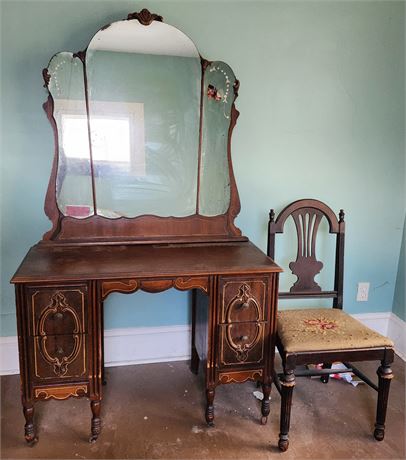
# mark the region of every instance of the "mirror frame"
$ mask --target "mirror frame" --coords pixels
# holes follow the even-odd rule
[[[53,115],[54,111],[54,101],[48,87],[50,80],[50,75],[46,67],[42,72],[45,87],[48,91],[48,97],[43,106],[54,133],[54,140],[55,146],[53,163],[44,206],[45,213],[52,223],[52,228],[43,235],[42,243],[65,244],[133,244],[170,243],[220,242],[233,241],[247,241],[247,237],[242,236],[241,231],[235,226],[234,221],[240,211],[240,201],[232,166],[231,151],[231,136],[239,114],[235,106],[235,100],[238,96],[239,82],[236,78],[233,86],[234,98],[232,103],[227,145],[227,154],[230,184],[230,201],[228,209],[224,214],[209,217],[196,214],[184,217],[161,217],[153,215],[142,215],[131,218],[123,217],[112,219],[96,215],[81,219],[63,215],[57,204],[56,186],[59,155],[57,123]],[[142,11],[128,14],[127,20],[136,20],[146,27],[154,21],[164,22],[162,16],[151,13],[146,9]],[[203,82],[205,70],[212,62],[205,59],[199,53],[202,69],[202,82]],[[72,55],[79,58],[85,67],[86,49]],[[198,173],[200,169],[201,157],[201,150],[199,146]],[[86,104],[88,105],[87,83],[85,78],[85,86]],[[203,96],[200,105],[200,118],[202,117]],[[201,139],[202,125],[200,119],[199,138]],[[101,31],[110,26],[110,23],[98,30]],[[201,86],[203,94],[203,83]]]

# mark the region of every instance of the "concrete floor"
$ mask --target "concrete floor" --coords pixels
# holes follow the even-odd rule
[[[186,362],[140,365],[107,369],[107,383],[102,409],[103,431],[95,445],[87,442],[90,426],[90,407],[85,399],[40,402],[36,404],[36,422],[39,441],[33,448],[26,446],[23,436],[24,421],[20,405],[19,376],[1,377],[1,458],[60,458],[80,459],[84,458],[191,459],[265,459],[279,457],[283,459],[325,458],[334,459],[405,459],[405,363],[397,358],[393,367],[395,378],[392,382],[387,421],[386,439],[378,444],[372,436],[375,413],[376,392],[365,385],[355,387],[340,381],[331,381],[327,386],[316,380],[300,378],[295,389],[292,416],[290,449],[285,453],[280,453],[277,448],[280,398],[276,390],[272,389],[271,413],[267,426],[260,426],[259,401],[252,395],[256,388],[252,381],[239,385],[223,385],[218,388],[215,401],[215,428],[205,426],[203,412],[204,404],[203,379],[192,374]],[[361,363],[359,367],[372,375],[376,372],[374,363]]]

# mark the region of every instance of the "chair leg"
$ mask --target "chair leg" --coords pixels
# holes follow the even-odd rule
[[[289,434],[290,420],[292,401],[292,395],[295,384],[295,379],[294,370],[288,370],[284,369],[284,373],[283,377],[280,382],[281,384],[281,404],[280,425],[280,429],[278,446],[281,451],[286,451],[289,446]]]
[[[327,374],[321,376],[320,379],[322,383],[327,384],[329,382],[330,376],[331,375]],[[332,363],[323,363],[323,369],[331,369]]]
[[[390,367],[390,363],[386,363],[382,361],[380,366],[377,371],[378,376],[379,380],[378,387],[378,397],[376,419],[374,434],[374,436],[377,441],[381,441],[384,439],[385,429],[385,423],[387,408],[388,399],[391,380],[393,377],[393,373]]]

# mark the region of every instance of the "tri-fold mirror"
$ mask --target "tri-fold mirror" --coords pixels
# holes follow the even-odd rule
[[[229,66],[222,62],[209,62],[202,58],[193,42],[181,31],[163,22],[161,17],[145,10],[128,15],[128,19],[108,24],[96,33],[84,52],[60,52],[53,56],[43,74],[49,93],[48,100],[44,107],[54,128],[56,147],[54,166],[48,190],[45,211],[53,222],[53,228],[44,236],[44,240],[65,242],[108,241],[179,241],[244,239],[233,222],[239,211],[239,201],[232,168],[230,147],[231,135],[238,113],[234,106],[239,84]]]

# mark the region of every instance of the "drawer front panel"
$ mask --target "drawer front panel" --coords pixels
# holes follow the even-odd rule
[[[220,338],[219,351],[219,363],[220,367],[240,365],[261,365],[264,361],[264,333],[267,322],[247,322],[243,323],[232,323],[219,325],[219,334]]]
[[[41,381],[51,379],[56,380],[78,378],[83,379],[87,379],[87,356],[86,352],[88,335],[84,334],[73,334],[69,335],[56,335],[36,336],[31,338],[32,342],[33,361],[33,377],[37,380]]]
[[[264,307],[267,285],[267,279],[245,280],[241,280],[222,278],[220,281],[220,306],[220,323],[227,323],[257,321],[264,321],[266,312]]]
[[[30,323],[30,334],[34,336],[43,336],[65,334],[82,334],[87,332],[87,285],[62,288],[29,288],[27,291],[27,304],[29,305]]]

